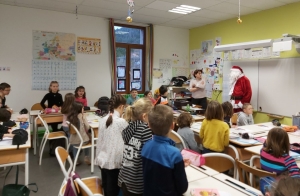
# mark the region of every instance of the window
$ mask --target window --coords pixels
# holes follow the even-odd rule
[[[116,83],[116,89],[117,93],[122,93],[129,94],[132,88],[137,89],[139,93],[144,92],[145,80],[145,28],[141,27],[130,26],[117,24],[114,26],[116,45],[116,70],[117,74]]]

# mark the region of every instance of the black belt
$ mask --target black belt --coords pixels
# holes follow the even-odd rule
[[[231,96],[231,100],[242,100],[242,96]]]

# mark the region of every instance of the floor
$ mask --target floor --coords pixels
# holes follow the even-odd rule
[[[36,196],[54,196],[58,195],[59,190],[64,178],[56,157],[52,157],[48,154],[49,148],[47,143],[43,155],[42,164],[40,167],[38,163],[40,157],[33,155],[33,149],[30,149],[29,158],[29,183],[36,183],[38,186],[38,191],[36,194],[31,192],[30,196],[31,195]],[[94,174],[91,174],[90,170],[90,166],[83,163],[83,153],[81,153],[82,164],[76,167],[76,171],[81,177],[96,176],[101,176],[99,168],[96,165],[94,169]],[[2,191],[5,176],[9,168],[3,171],[3,168],[0,168],[0,196]],[[6,180],[6,184],[10,184],[15,182],[15,178],[16,166],[15,166],[10,173]],[[19,175],[19,184],[24,184],[24,166],[19,166],[20,170]]]

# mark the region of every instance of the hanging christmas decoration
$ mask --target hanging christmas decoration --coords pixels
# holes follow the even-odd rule
[[[126,19],[127,22],[130,23],[133,21],[132,16],[132,15],[134,11],[134,0],[127,0],[127,4],[129,5],[128,14],[128,15]]]
[[[239,14],[237,22],[239,24],[243,23],[242,22],[242,21],[240,17],[240,0],[239,1]]]
[[[76,4],[76,19],[78,19],[78,8]]]

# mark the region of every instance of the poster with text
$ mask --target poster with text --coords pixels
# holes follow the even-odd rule
[[[97,38],[78,37],[77,37],[77,51],[78,53],[89,54],[100,54],[101,52],[101,39]]]

